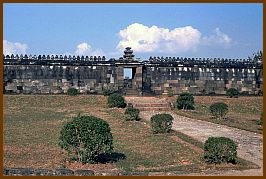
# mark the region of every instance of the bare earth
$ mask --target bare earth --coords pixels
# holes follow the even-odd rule
[[[263,176],[263,139],[261,134],[259,134],[230,127],[216,124],[204,121],[201,121],[181,116],[178,115],[172,112],[164,112],[171,114],[174,118],[173,125],[172,129],[179,131],[189,136],[190,136],[199,141],[204,142],[210,137],[218,136],[231,138],[233,140],[238,144],[238,156],[244,159],[252,162],[256,164],[261,168],[257,169],[252,169],[240,171],[233,170],[225,171],[213,171],[208,174],[204,173],[193,173],[189,175],[212,175],[235,176]],[[162,112],[154,111],[143,111],[140,113],[140,117],[145,120],[149,120],[152,116]]]

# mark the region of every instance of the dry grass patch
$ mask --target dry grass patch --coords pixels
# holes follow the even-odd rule
[[[241,96],[237,98],[231,98],[224,96],[194,96],[195,104],[195,110],[179,110],[175,109],[174,111],[178,114],[183,116],[190,117],[196,119],[212,122],[242,129],[258,133],[262,133],[262,129],[261,126],[257,125],[257,120],[259,120],[261,112],[263,111],[263,97],[259,96],[252,96],[248,97],[244,96]],[[216,102],[223,102],[227,104],[229,111],[227,115],[227,118],[223,120],[219,120],[212,117],[209,112],[209,108],[211,104]],[[167,99],[175,104],[176,99],[176,95]]]
[[[54,169],[64,167],[72,169],[83,168],[81,169],[103,170],[112,169],[130,171],[168,171],[175,170],[187,172],[197,172],[208,167],[201,159],[201,155],[187,146],[176,141],[171,138],[176,133],[153,135],[148,124],[144,122],[126,121],[124,117],[124,109],[113,109],[107,108],[107,98],[103,96],[93,95],[66,96],[64,95],[4,95],[4,165],[7,167],[24,167]],[[62,152],[58,145],[60,132],[63,124],[72,119],[70,118],[79,114],[89,114],[104,119],[109,123],[114,139],[114,152],[126,155],[124,160],[119,160],[115,163],[99,164],[88,164],[84,165],[77,163],[69,162],[65,153]]]

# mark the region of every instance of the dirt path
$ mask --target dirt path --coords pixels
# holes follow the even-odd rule
[[[238,145],[238,156],[254,163],[261,167],[260,169],[253,169],[241,171],[237,171],[233,170],[229,171],[215,171],[208,174],[203,174],[206,175],[213,175],[236,176],[263,176],[263,140],[262,135],[226,126],[212,123],[204,121],[197,120],[181,116],[178,115],[172,112],[166,112],[171,114],[174,118],[173,125],[173,129],[181,132],[185,134],[190,136],[199,141],[204,142],[209,138],[207,137],[216,136],[221,136],[230,138],[235,141]],[[146,112],[142,111],[140,114],[140,117],[146,120],[150,120],[151,116],[161,112],[150,112],[152,111]],[[189,175],[204,175],[199,173],[194,174]]]

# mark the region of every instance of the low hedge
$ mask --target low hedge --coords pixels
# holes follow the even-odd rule
[[[231,88],[226,91],[226,95],[230,97],[230,98],[234,97],[237,98],[238,97],[240,93],[237,89],[233,88]]]
[[[139,115],[140,110],[136,108],[131,107],[133,108],[128,108],[125,110],[126,120],[136,120],[136,121],[140,120]]]
[[[170,131],[172,127],[173,121],[173,117],[169,114],[157,114],[151,117],[151,125],[152,131],[154,134],[159,133],[166,133],[170,132]]]
[[[223,163],[231,163],[235,164],[237,160],[237,146],[234,141],[228,138],[224,137],[209,137],[207,141],[205,142],[204,147],[204,158],[205,162],[210,163],[218,164]]]
[[[215,102],[217,103],[213,103],[209,108],[211,115],[217,118],[220,118],[221,119],[225,117],[228,112],[228,105],[223,102]]]
[[[108,106],[111,107],[115,107],[122,108],[126,107],[126,104],[124,99],[123,96],[117,93],[115,93],[111,94],[108,98]]]
[[[194,110],[195,108],[194,106],[195,102],[194,104],[194,99],[193,95],[187,92],[184,92],[180,94],[177,98],[176,103],[176,107],[179,109]]]
[[[70,96],[73,96],[78,95],[78,90],[74,88],[70,88],[67,90],[67,94]]]

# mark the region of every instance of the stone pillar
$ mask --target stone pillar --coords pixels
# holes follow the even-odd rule
[[[117,73],[116,71],[117,75],[117,81],[118,89],[122,88],[124,83],[124,70],[123,66],[118,66],[116,69]]]
[[[136,68],[136,72],[135,77],[136,87],[138,91],[142,94],[142,88],[143,80],[143,76],[142,71],[143,73],[143,68],[144,67],[140,66]]]

